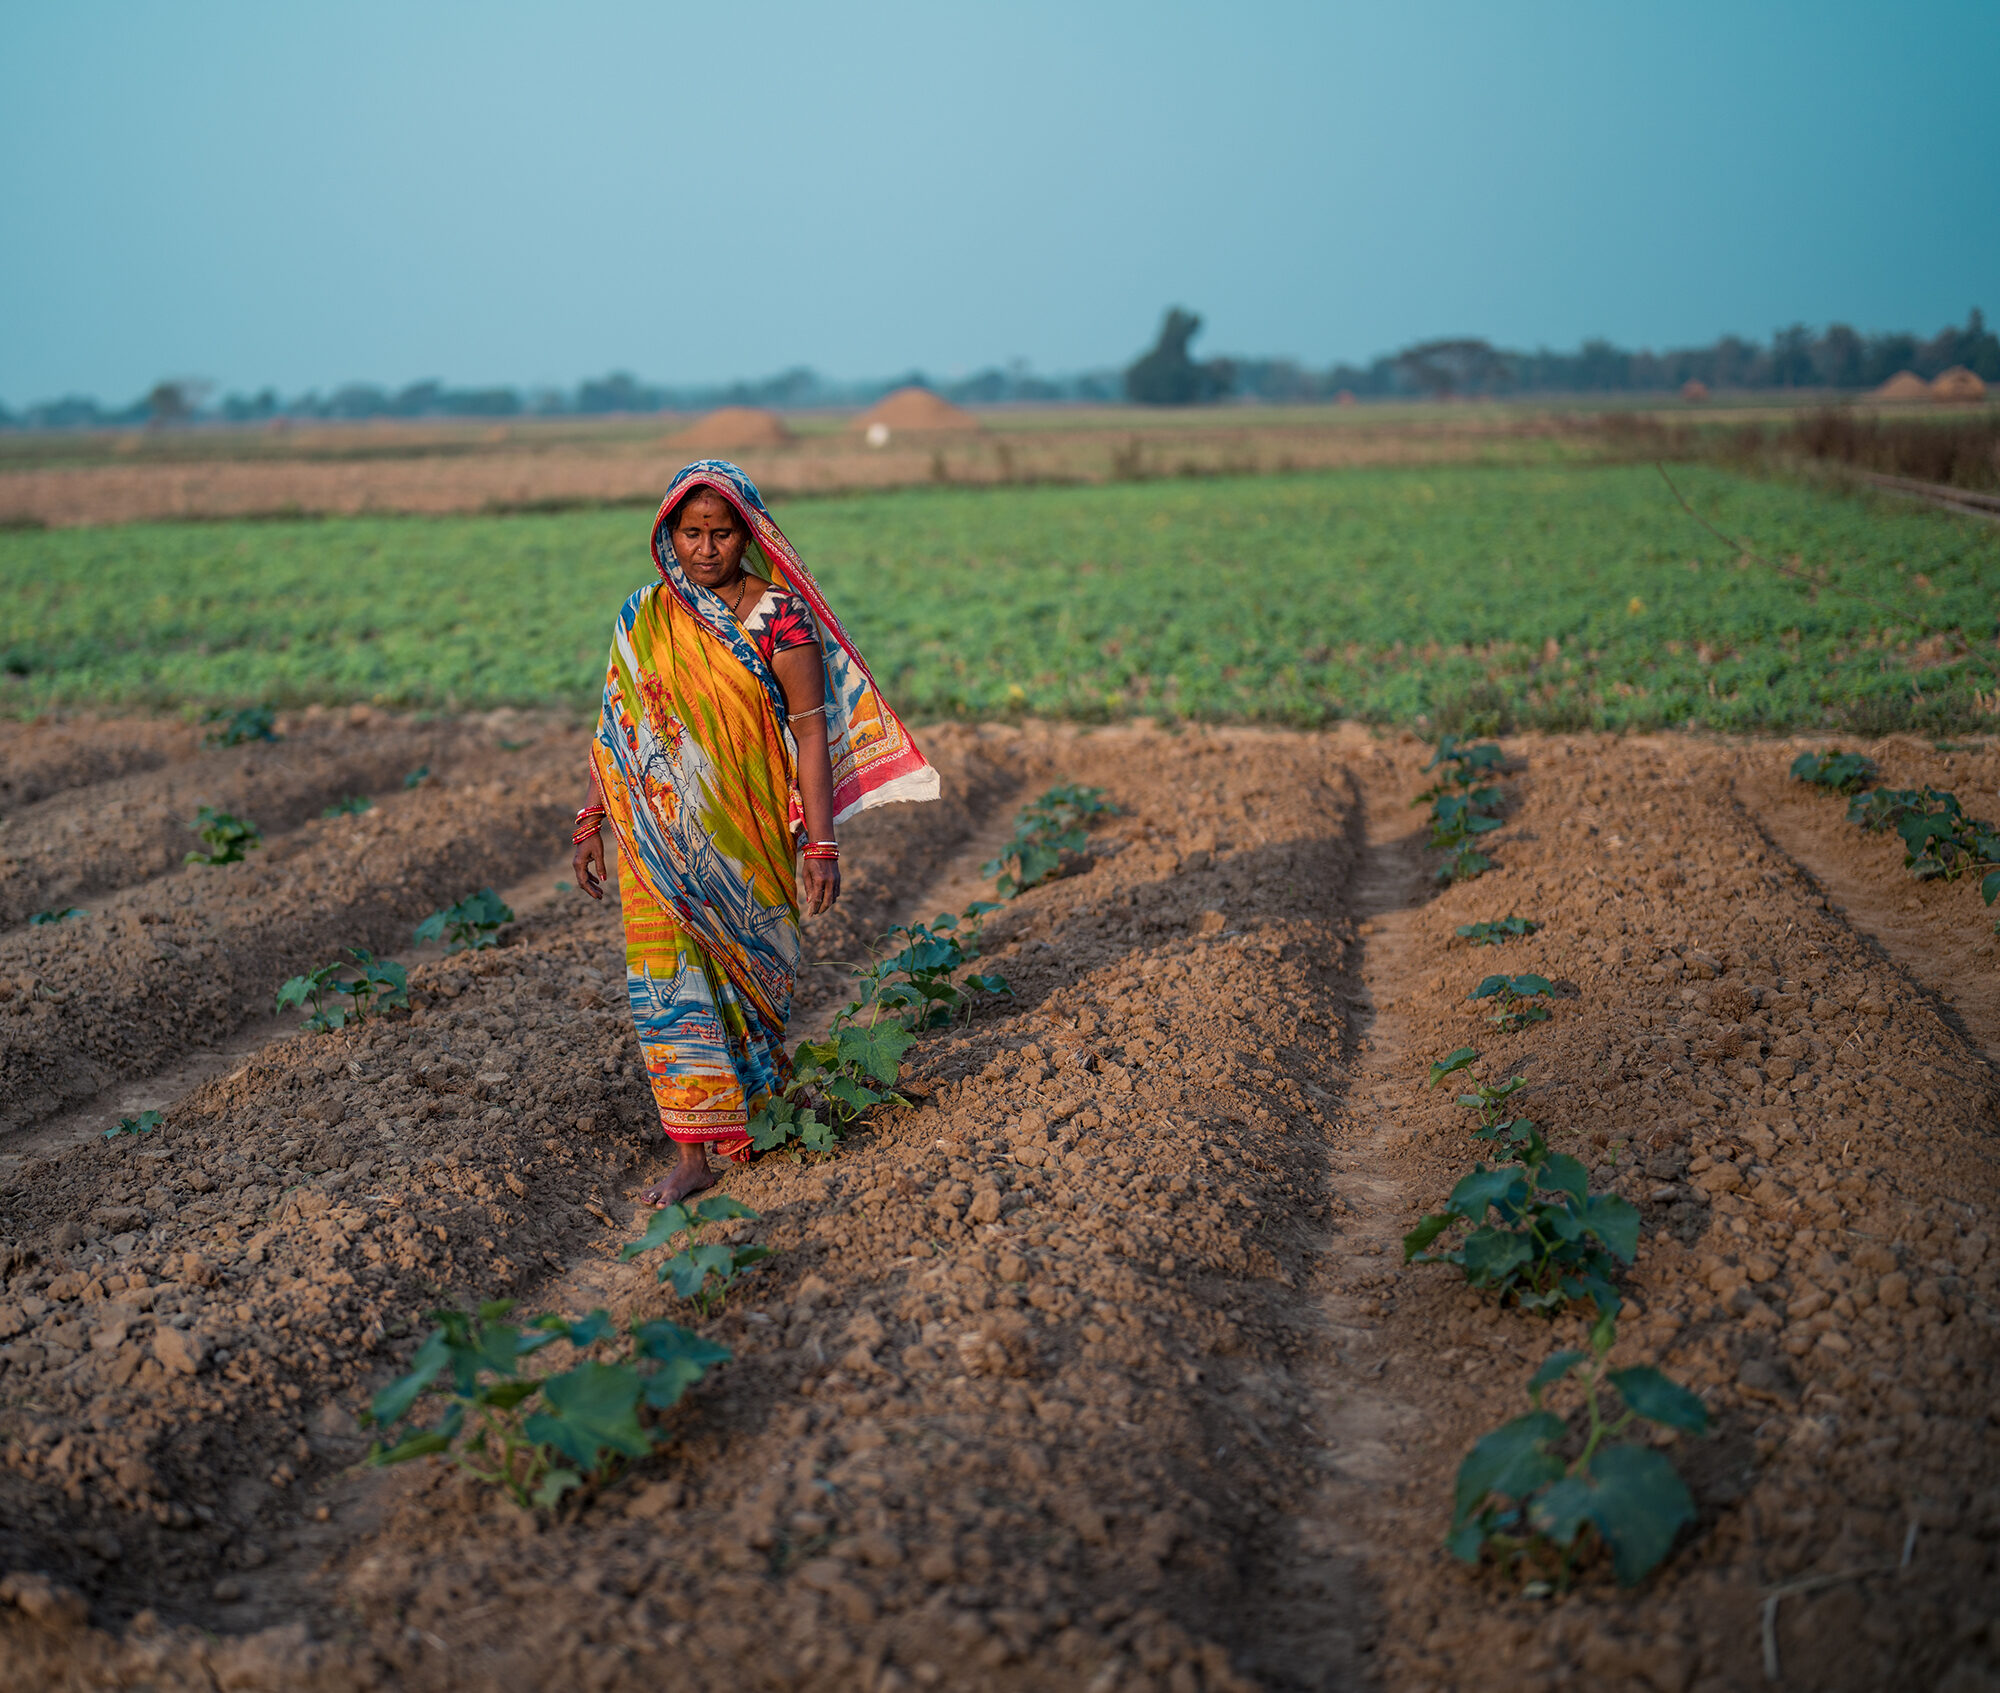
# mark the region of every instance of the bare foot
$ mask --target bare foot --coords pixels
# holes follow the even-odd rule
[[[715,1185],[718,1178],[708,1163],[705,1148],[699,1143],[682,1143],[681,1159],[666,1176],[650,1185],[642,1192],[641,1202],[659,1208],[664,1208]]]

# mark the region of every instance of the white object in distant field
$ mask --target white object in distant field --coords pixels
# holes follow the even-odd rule
[[[869,425],[865,433],[866,444],[872,448],[881,448],[890,441],[891,432],[887,424],[878,421]]]

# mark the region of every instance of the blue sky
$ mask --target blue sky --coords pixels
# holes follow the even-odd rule
[[[1932,331],[1977,303],[2000,313],[2000,3],[1631,0],[1147,3],[592,4],[255,4],[14,0],[0,10],[0,399],[13,405],[74,391],[122,401],[166,374],[289,392],[348,381],[557,384],[619,368],[671,383],[756,375],[804,362],[836,377],[963,371],[1019,357],[1048,372],[1123,363],[1147,343],[1166,304],[1184,302],[1208,319],[1198,351],[1361,359],[1425,336],[1472,332],[1510,345],[1687,344],[1797,321]]]

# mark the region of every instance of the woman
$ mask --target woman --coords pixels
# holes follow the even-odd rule
[[[614,835],[627,958],[628,997],[664,1131],[681,1149],[678,1164],[642,1197],[662,1207],[715,1184],[706,1149],[740,1160],[749,1150],[746,1122],[791,1073],[783,1043],[799,960],[801,916],[828,911],[841,891],[835,825],[871,804],[936,798],[939,783],[748,479],[734,464],[703,459],[677,473],[656,518],[651,547],[661,580],[634,593],[619,612],[590,763],[590,794],[573,835],[576,882],[593,899],[603,898],[605,827]]]

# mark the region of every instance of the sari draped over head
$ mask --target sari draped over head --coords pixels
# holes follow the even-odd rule
[[[747,1120],[790,1076],[783,1044],[799,962],[798,853],[805,836],[796,778],[798,754],[782,689],[769,663],[718,595],[692,581],[672,554],[668,514],[697,486],[712,489],[731,504],[752,537],[744,565],[803,598],[811,612],[823,667],[836,822],[876,804],[936,798],[940,783],[747,477],[733,463],[702,459],[677,473],[655,519],[650,546],[661,580],[632,593],[618,614],[591,756],[616,840],[630,1005],[663,1129],[675,1141],[713,1142],[728,1157],[748,1153]]]

